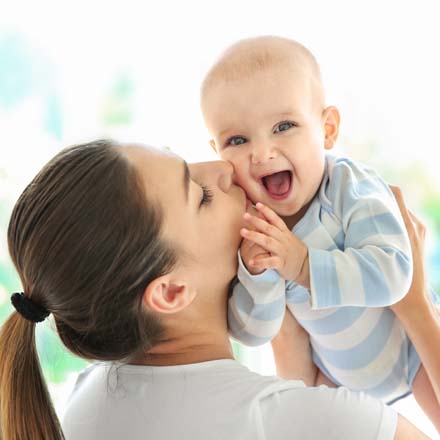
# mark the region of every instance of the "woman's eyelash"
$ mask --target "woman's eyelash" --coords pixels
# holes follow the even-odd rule
[[[201,208],[201,206],[206,204],[207,205],[212,201],[213,197],[213,192],[206,186],[202,184],[201,186],[202,190],[202,196],[199,207],[200,206]]]

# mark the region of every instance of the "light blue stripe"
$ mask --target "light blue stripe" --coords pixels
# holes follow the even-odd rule
[[[312,357],[313,361],[318,368],[320,369],[322,373],[328,377],[335,385],[339,386],[343,386],[343,384],[336,379],[330,372],[323,363],[321,359],[314,349],[313,351],[312,349]]]
[[[343,251],[345,248],[345,234],[343,230],[341,229],[333,238],[333,240],[338,248],[338,249]]]
[[[391,297],[388,283],[383,273],[381,268],[371,253],[367,251],[358,250],[350,248],[356,258],[357,262],[361,269],[360,271],[365,295],[364,302],[367,307],[381,307],[390,305]]]
[[[377,235],[397,235],[401,236],[404,232],[401,226],[393,214],[388,212],[386,213],[378,214],[361,220],[355,221],[350,224],[346,234],[345,243],[346,247],[356,247],[358,243],[362,242],[365,238]]]
[[[240,323],[238,322],[233,314],[231,309],[229,307],[228,312],[228,322],[230,334],[237,339],[242,343],[249,346],[259,346],[264,344],[270,341],[275,335],[270,336],[265,338],[261,338],[251,334],[246,331],[242,329]]]
[[[254,282],[258,282],[259,286],[263,289],[269,289],[280,280],[280,276],[278,272],[274,269],[267,269],[260,274],[251,276]]]
[[[384,194],[382,185],[378,185],[379,181],[375,179],[365,179],[361,181],[354,181],[350,187],[343,193],[343,197],[342,204],[344,212],[348,212],[352,210],[353,207],[361,201],[363,204],[367,203],[364,199],[374,196],[378,194]],[[382,202],[376,199],[375,198],[376,203],[380,203],[382,206]]]
[[[402,274],[396,274],[396,277],[401,278],[402,276],[405,277],[412,273],[412,263],[409,258],[408,255],[397,249],[393,247],[381,247],[381,249],[388,253],[390,255],[395,254],[395,258],[402,272]]]
[[[234,287],[233,294],[234,303],[240,311],[253,318],[264,321],[271,321],[283,316],[285,309],[285,295],[281,296],[271,303],[263,304],[255,304],[253,299],[249,293],[242,284],[238,284]]]
[[[412,389],[414,381],[422,362],[414,346],[409,338],[407,336],[408,352],[408,381],[409,385]]]
[[[337,246],[334,244],[330,246],[325,249],[328,253],[329,252],[336,250],[339,250]]]
[[[310,294],[308,290],[301,286],[293,282],[289,281],[286,284],[286,302],[293,304],[297,304],[301,303],[310,302]]]
[[[326,348],[315,342],[314,344],[320,356],[336,368],[346,370],[351,370],[363,368],[377,358],[384,348],[391,333],[395,318],[395,315],[388,309],[383,309],[380,319],[373,330],[366,337],[363,341],[354,347],[346,350],[335,350]]]
[[[319,219],[319,215],[321,207],[318,201],[314,200],[309,208],[305,214],[295,226],[291,230],[294,234],[300,238],[303,238],[313,233],[317,229],[322,225],[316,220]]]
[[[371,388],[365,390],[368,394],[376,398],[381,399],[392,394],[399,386],[401,382],[402,378],[406,376],[405,372],[407,344],[403,343],[399,355],[399,357],[393,368],[391,372],[385,380],[381,383]]]
[[[313,280],[314,289],[316,293],[316,308],[322,308],[339,306],[341,302],[340,289],[335,264],[332,254],[324,250],[309,248],[310,276]]]
[[[314,335],[327,335],[337,333],[342,331],[349,327],[360,318],[360,317],[367,309],[363,307],[343,307],[331,314],[320,319],[312,320],[300,320],[300,324],[310,333]]]

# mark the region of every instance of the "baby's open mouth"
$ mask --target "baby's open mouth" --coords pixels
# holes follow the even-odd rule
[[[292,172],[288,170],[285,170],[268,175],[261,178],[261,182],[266,190],[272,198],[279,199],[285,198],[288,194],[291,188],[292,184]]]

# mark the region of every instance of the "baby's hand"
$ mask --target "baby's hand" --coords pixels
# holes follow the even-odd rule
[[[270,255],[265,249],[251,241],[252,240],[243,239],[240,249],[241,258],[249,273],[253,275],[257,275],[263,272],[266,269],[257,268],[249,264],[251,260],[252,261],[270,256]]]
[[[250,257],[247,261],[243,259],[247,267],[254,271],[250,273],[260,273],[267,269],[276,269],[284,279],[294,281],[303,286],[310,288],[308,256],[308,250],[304,243],[295,236],[287,227],[281,218],[274,211],[258,202],[256,206],[260,216],[258,217],[245,212],[244,217],[249,227],[241,229],[241,234],[245,241],[250,241],[259,247],[259,252],[253,252],[254,257]]]
[[[243,238],[240,248],[240,252],[242,260],[247,269],[252,275],[256,275],[262,273],[264,269],[255,268],[248,263],[256,259],[265,258],[271,255],[263,248],[257,244],[250,240]],[[252,214],[249,215],[254,215],[258,216],[262,218],[256,210],[252,207],[250,207]],[[249,229],[253,229],[251,225],[249,225]]]

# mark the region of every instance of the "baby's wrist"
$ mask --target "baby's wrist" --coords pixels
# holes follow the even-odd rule
[[[308,250],[306,247],[306,254],[301,268],[299,273],[297,277],[294,281],[298,284],[308,289],[310,288],[310,280],[309,259]]]

